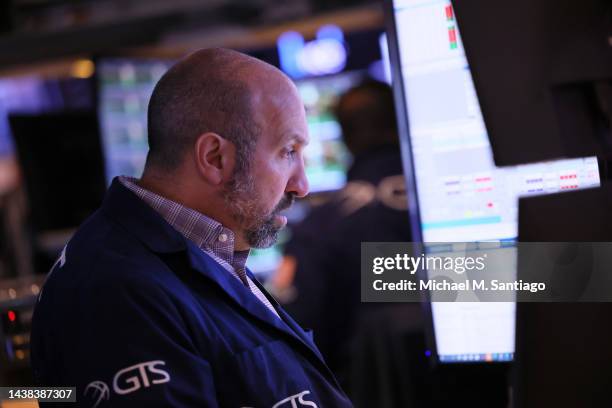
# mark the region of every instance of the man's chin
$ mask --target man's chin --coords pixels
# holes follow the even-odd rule
[[[249,242],[252,249],[253,248],[260,249],[264,249],[272,247],[277,242],[278,238],[278,233],[277,233],[272,236],[268,236],[262,239],[260,239],[254,240]]]
[[[268,248],[274,245],[277,241],[279,232],[286,223],[286,217],[283,225],[277,224],[275,219],[268,222],[263,226],[257,229],[248,231],[247,230],[246,235],[247,241],[252,248],[257,248],[261,249]]]

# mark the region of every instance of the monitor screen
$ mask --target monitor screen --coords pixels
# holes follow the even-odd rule
[[[143,170],[148,150],[147,133],[147,110],[150,97],[156,83],[171,65],[173,61],[163,60],[139,59],[103,59],[98,62],[96,70],[98,85],[98,111],[106,163],[106,177],[108,185],[117,175],[125,175],[133,177],[140,177]]]
[[[394,0],[392,4],[394,35],[390,42],[399,80],[394,82],[396,93],[402,97],[404,110],[398,113],[406,131],[402,136],[410,157],[404,162],[412,163],[413,175],[408,192],[417,198],[418,211],[412,215],[420,224],[420,236],[424,243],[445,242],[502,241],[501,250],[515,252],[514,242],[517,236],[517,209],[519,196],[551,193],[600,185],[597,159],[593,157],[500,168],[495,168],[491,148],[452,6],[450,0]],[[433,302],[431,306],[436,351],[440,362],[512,361],[514,350],[515,303],[451,303]],[[515,264],[509,264],[508,268],[516,268]]]

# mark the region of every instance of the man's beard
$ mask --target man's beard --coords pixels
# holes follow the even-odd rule
[[[286,193],[273,210],[269,212],[261,208],[253,177],[248,171],[241,171],[236,173],[226,186],[224,197],[227,207],[230,212],[232,217],[236,220],[241,229],[248,244],[254,248],[266,248],[271,246],[277,242],[279,232],[282,227],[275,223],[275,219],[278,214],[292,205],[295,199],[295,194],[290,193]]]

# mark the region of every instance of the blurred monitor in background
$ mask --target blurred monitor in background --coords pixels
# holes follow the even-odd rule
[[[313,329],[316,343],[356,406],[370,406],[385,407],[413,405],[426,391],[424,386],[415,384],[409,373],[411,369],[420,366],[410,354],[421,356],[421,364],[425,367],[424,341],[418,304],[384,306],[360,303],[360,259],[361,241],[410,241],[411,237],[401,157],[397,133],[392,91],[388,85],[377,81],[368,80],[345,92],[337,103],[335,114],[340,125],[342,140],[354,158],[347,174],[348,183],[327,202],[313,209],[302,222],[292,229],[292,235],[286,246],[283,261],[271,283],[274,292],[300,324]],[[384,390],[372,378],[393,378],[393,386]]]
[[[68,212],[74,208],[70,202],[67,206],[55,202],[59,199],[51,194],[45,194],[46,201],[33,201],[34,197],[43,198],[40,193],[42,190],[56,188],[59,181],[51,177],[57,170],[46,171],[47,167],[54,162],[54,166],[61,167],[68,165],[72,158],[67,159],[58,153],[58,145],[64,142],[59,140],[57,146],[49,141],[62,135],[53,134],[50,129],[38,122],[39,115],[48,112],[59,112],[68,110],[93,111],[94,95],[93,81],[86,77],[59,77],[21,76],[0,78],[0,232],[3,238],[0,242],[0,276],[26,275],[32,273],[32,264],[29,235],[24,229],[27,215],[26,211],[31,210],[36,219],[34,227],[47,228],[51,221],[41,213],[60,209],[64,213],[57,221],[64,228],[75,227],[83,220],[75,213],[76,220],[67,227],[64,222]],[[34,143],[37,147],[23,152],[14,139],[19,138],[22,142],[24,137],[28,140],[24,143]],[[92,131],[97,133],[95,116],[89,115],[91,122],[81,130],[85,133]],[[28,194],[25,202],[21,191],[24,177],[27,183],[28,193],[33,193],[33,189],[39,191],[33,195]],[[33,182],[27,178],[32,175],[33,168],[41,168],[39,177],[47,177]],[[15,125],[20,127],[16,133],[9,122],[10,115],[20,116]],[[47,272],[48,260],[40,263],[40,271]],[[77,166],[69,169],[78,174],[83,170]],[[43,154],[37,149],[41,144]],[[55,258],[55,252],[48,255]],[[101,158],[97,158],[97,162],[101,164]],[[29,123],[29,117],[35,118]],[[22,168],[20,175],[19,164]]]
[[[359,72],[347,72],[329,77],[325,77],[300,80],[296,84],[301,97],[305,105],[310,137],[311,141],[304,151],[306,172],[309,182],[311,194],[324,191],[337,190],[343,187],[346,182],[346,173],[349,160],[349,154],[341,139],[341,130],[338,122],[333,114],[332,110],[340,95],[360,82],[364,75]]]
[[[174,61],[166,60],[142,59],[110,59],[99,59],[97,66],[98,100],[98,111],[103,145],[106,161],[106,181],[109,185],[113,178],[120,175],[124,175],[132,177],[140,177],[144,168],[145,161],[148,150],[147,131],[147,108],[154,86]]]
[[[14,146],[8,119],[10,113],[37,113],[65,109],[91,109],[93,105],[93,90],[89,79],[65,78],[50,79],[33,76],[26,77],[13,77],[0,79],[0,160],[14,154]]]
[[[46,265],[40,264],[39,270],[46,272],[51,262],[68,239],[72,231],[100,206],[105,191],[104,168],[98,130],[98,125],[94,111],[76,111],[39,114],[12,114],[9,118],[29,205],[29,221],[33,235],[34,250],[46,258]]]
[[[14,154],[14,147],[10,130],[10,126],[8,120],[8,115],[12,110],[33,109],[38,109],[42,102],[40,97],[40,91],[41,81],[36,78],[26,78],[22,79],[6,79],[0,80],[0,158],[5,158]]]

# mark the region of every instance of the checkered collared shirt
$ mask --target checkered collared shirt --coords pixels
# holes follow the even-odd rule
[[[143,188],[136,184],[136,179],[120,175],[119,181],[156,211],[174,228],[184,236],[194,242],[202,250],[209,255],[241,282],[271,311],[278,317],[277,311],[263,293],[252,281],[246,273],[245,265],[250,251],[234,251],[234,232],[224,227],[218,222],[198,212]]]

